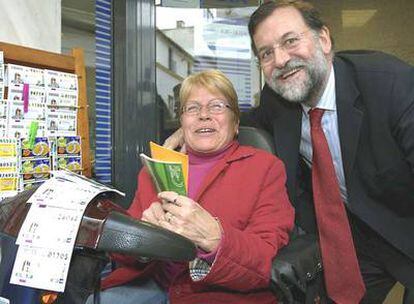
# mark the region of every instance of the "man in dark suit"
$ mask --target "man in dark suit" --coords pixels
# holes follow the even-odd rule
[[[315,193],[332,186],[324,183],[316,192],[313,171],[313,144],[310,110],[323,109],[322,127],[329,150],[328,154],[336,179],[337,192],[350,236],[352,253],[345,253],[344,258],[353,255],[355,262],[351,268],[336,255],[338,273],[333,274],[342,281],[339,289],[348,289],[346,297],[350,296],[359,287],[358,296],[344,300],[334,300],[341,304],[366,303],[380,304],[397,280],[411,291],[414,287],[414,68],[391,56],[379,52],[359,51],[334,53],[330,31],[320,18],[318,13],[308,2],[291,0],[266,2],[253,13],[249,23],[249,31],[252,41],[252,47],[258,59],[266,80],[259,106],[242,119],[241,123],[263,128],[273,135],[277,154],[284,162],[287,170],[287,186],[290,198],[295,208],[297,229],[322,236],[320,218],[316,219]],[[337,229],[337,215],[321,220],[333,224],[327,226],[328,234]],[[180,131],[165,142],[166,147],[175,148],[180,139]],[[346,281],[347,274],[351,272],[356,276],[356,280]],[[406,303],[414,303],[412,292],[406,299]],[[341,234],[333,247],[344,242]],[[322,253],[326,279],[328,270]]]
[[[414,288],[414,68],[393,57],[378,52],[358,51],[333,53],[332,40],[328,28],[320,19],[317,11],[308,3],[301,1],[266,2],[254,12],[248,25],[253,49],[260,63],[266,82],[262,92],[260,106],[252,111],[242,122],[263,128],[273,135],[277,154],[285,163],[287,171],[287,186],[291,200],[295,207],[297,225],[306,232],[316,233],[320,227],[316,224],[312,180],[312,145],[309,109],[323,108],[322,125],[334,167],[342,203],[345,207],[359,266],[366,291],[361,303],[381,303],[395,282],[399,281],[408,288]],[[358,299],[346,303],[359,303]]]

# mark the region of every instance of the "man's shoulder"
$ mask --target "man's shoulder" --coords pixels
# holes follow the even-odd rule
[[[369,90],[369,92],[377,91],[386,92],[387,90],[395,92],[394,98],[402,99],[408,102],[412,102],[412,89],[414,86],[414,67],[392,55],[377,51],[344,51],[339,52],[335,55],[334,68],[336,73],[344,79],[349,80],[354,79],[360,90]]]
[[[413,69],[413,66],[394,56],[383,52],[371,50],[349,50],[345,51],[340,51],[335,54],[335,61],[339,61],[343,62],[347,65],[352,66],[356,72],[382,72],[391,73],[395,72],[399,73],[403,71],[408,71]]]

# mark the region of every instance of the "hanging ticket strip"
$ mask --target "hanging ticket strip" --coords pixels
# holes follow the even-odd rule
[[[32,205],[21,228],[16,242],[19,246],[12,272],[10,283],[30,287],[60,292],[64,291],[73,248],[83,214],[89,202],[100,193],[111,191],[123,195],[125,195],[117,190],[110,188],[67,171],[52,171],[53,177],[40,186],[27,202]]]
[[[81,140],[77,133],[78,89],[78,82],[77,75],[53,70],[46,70],[11,64],[4,64],[3,54],[0,50],[0,190],[0,201],[5,197],[13,196],[18,192],[29,188],[50,178],[50,170],[66,169],[78,173],[82,173],[81,150]],[[10,151],[15,151],[12,156]]]

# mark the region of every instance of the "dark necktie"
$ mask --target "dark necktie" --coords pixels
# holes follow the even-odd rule
[[[344,204],[341,198],[339,186],[328,144],[325,135],[321,126],[321,121],[324,111],[321,109],[312,109],[309,113],[310,117],[311,135],[313,151],[312,166],[312,172],[313,196],[319,234],[319,239],[324,270],[325,283],[328,295],[335,303],[342,304],[359,304],[365,292],[365,288],[360,271],[358,261],[356,255],[351,232]]]

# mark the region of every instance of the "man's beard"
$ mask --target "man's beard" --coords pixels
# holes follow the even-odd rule
[[[287,63],[285,67],[281,69],[274,69],[270,80],[266,80],[267,84],[279,95],[286,100],[295,103],[308,103],[323,93],[321,91],[329,71],[329,66],[327,58],[325,56],[319,43],[316,46],[316,50],[314,56],[308,60],[304,60],[299,58],[293,58],[289,61]],[[305,80],[292,80],[285,83],[278,78],[282,75],[290,72],[299,67],[305,74]]]

